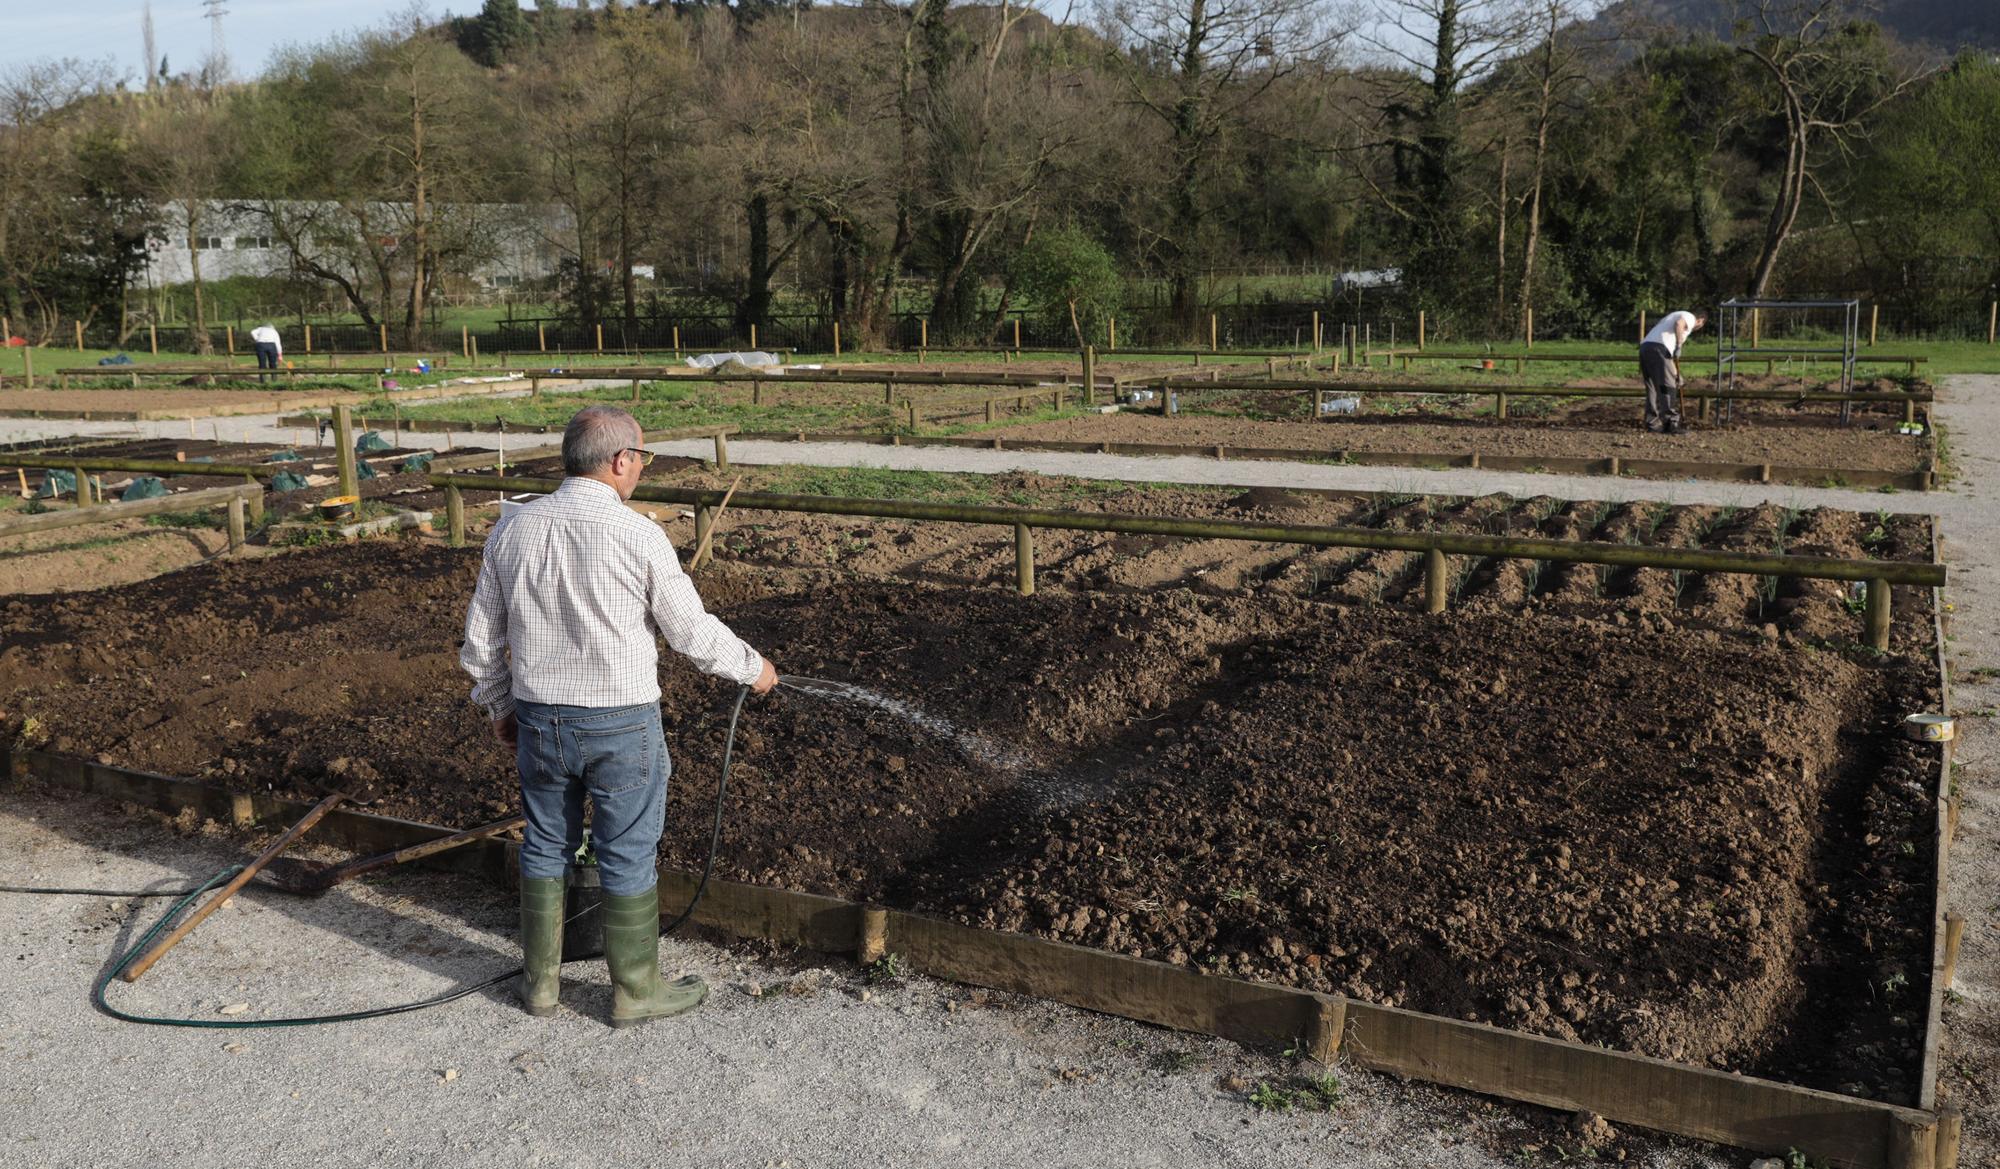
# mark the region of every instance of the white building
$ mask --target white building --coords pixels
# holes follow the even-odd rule
[[[195,245],[202,252],[201,271],[205,282],[239,276],[282,276],[317,265],[371,284],[375,249],[392,256],[409,237],[409,205],[390,203],[348,204],[288,201],[216,201],[205,204]],[[555,276],[562,259],[576,255],[575,234],[570,216],[559,207],[499,204],[448,204],[435,206],[429,235],[445,272],[494,290]],[[153,287],[183,283],[194,277],[184,210],[171,204],[160,211],[161,232],[148,240],[143,283]]]

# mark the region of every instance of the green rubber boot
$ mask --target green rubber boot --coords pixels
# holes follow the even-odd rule
[[[707,997],[708,987],[700,978],[686,977],[667,984],[659,971],[660,914],[656,887],[639,894],[624,896],[606,894],[603,899],[605,956],[614,990],[611,1023],[616,1029],[633,1026],[652,1019],[682,1014],[695,1008]]]
[[[523,972],[517,987],[524,1008],[533,1016],[548,1016],[556,1013],[559,1001],[563,918],[565,903],[565,881],[561,878],[527,878],[521,882],[521,942],[523,954]]]

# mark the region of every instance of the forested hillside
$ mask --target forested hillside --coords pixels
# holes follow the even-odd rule
[[[746,324],[791,311],[837,320],[857,340],[886,337],[898,313],[921,312],[940,339],[988,336],[1009,309],[1094,319],[1119,302],[1194,332],[1215,301],[1264,297],[1429,313],[1464,335],[1513,335],[1531,309],[1540,330],[1622,336],[1637,312],[1743,294],[1857,294],[1945,330],[1984,307],[2000,274],[2000,68],[1991,53],[1948,56],[1900,40],[1960,20],[1987,37],[1995,5],[1902,0],[1877,24],[1831,0],[1744,0],[1757,19],[1721,27],[1685,16],[1715,0],[1629,0],[1607,15],[1578,0],[1377,0],[1365,14],[1311,0],[1110,0],[1065,24],[1011,5],[641,6],[488,0],[475,16],[310,39],[254,77],[126,77],[80,62],[49,62],[6,78],[0,97],[0,302],[16,328],[53,336],[72,318],[134,322],[157,309],[133,280],[148,238],[201,237],[203,209],[220,204],[257,217],[275,252],[271,300],[335,305],[414,337],[440,295],[477,295],[463,275],[498,246],[490,216],[441,212],[476,204],[548,207],[565,223],[563,272],[546,287],[509,290],[587,321],[721,307]],[[1080,295],[1072,276],[1111,273]],[[1638,5],[1670,19],[1635,25]]]

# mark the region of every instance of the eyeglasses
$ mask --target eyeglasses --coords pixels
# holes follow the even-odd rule
[[[624,448],[621,453],[632,453],[637,455],[642,467],[651,466],[656,456],[656,452],[642,448]]]

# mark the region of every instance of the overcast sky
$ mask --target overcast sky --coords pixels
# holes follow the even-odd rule
[[[0,0],[0,70],[33,61],[72,57],[95,61],[109,60],[133,82],[142,77],[144,0]],[[249,77],[262,71],[276,48],[287,43],[312,41],[383,24],[390,15],[408,9],[410,0],[225,0],[224,37],[234,76]],[[157,47],[176,74],[194,69],[207,57],[211,29],[200,0],[152,0]],[[431,15],[477,10],[479,0],[429,4]]]

